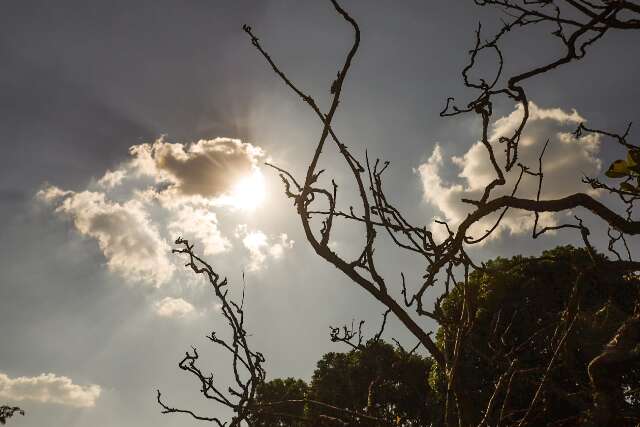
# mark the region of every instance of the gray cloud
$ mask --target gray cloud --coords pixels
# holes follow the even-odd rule
[[[190,196],[201,196],[207,198],[218,197],[230,191],[234,185],[243,177],[250,174],[257,164],[258,159],[265,154],[261,149],[251,144],[228,138],[217,138],[208,140],[202,140],[187,145],[178,143],[167,143],[162,138],[151,144],[144,144],[131,147],[130,152],[134,158],[132,163],[138,173],[154,177],[157,182],[166,182],[181,195]]]

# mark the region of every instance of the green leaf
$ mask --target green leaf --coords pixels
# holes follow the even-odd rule
[[[606,176],[612,178],[621,178],[627,176],[629,173],[627,162],[624,160],[617,160],[613,162],[605,173]]]
[[[632,150],[628,150],[627,157],[627,164],[630,166],[635,166],[640,165],[640,151],[638,150],[630,149]]]
[[[629,183],[625,182],[624,182],[620,184],[620,189],[624,191],[634,193],[638,193],[638,188]]]

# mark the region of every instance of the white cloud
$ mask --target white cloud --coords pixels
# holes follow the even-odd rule
[[[45,184],[42,189],[36,194],[36,198],[46,203],[52,204],[58,202],[62,199],[68,197],[74,193],[71,191],[64,191],[57,187]]]
[[[260,147],[231,138],[217,138],[189,143],[170,143],[161,138],[152,143],[132,146],[129,151],[131,157],[114,169],[106,171],[100,179],[91,183],[85,191],[67,191],[45,183],[36,198],[53,207],[56,212],[70,219],[80,234],[95,239],[107,262],[108,268],[130,281],[139,281],[162,285],[171,279],[178,263],[170,254],[171,249],[168,243],[180,236],[202,245],[204,256],[213,256],[233,250],[231,240],[225,236],[225,229],[231,234],[238,224],[231,215],[229,224],[220,224],[220,211],[248,214],[259,206],[266,196],[266,183],[257,163],[265,154]],[[252,270],[261,269],[268,259],[278,260],[293,243],[284,236],[261,239],[259,231],[256,235],[241,237],[247,241],[237,246],[249,249]]]
[[[194,306],[185,300],[181,298],[166,297],[159,301],[154,304],[154,309],[157,315],[164,317],[177,317],[179,318],[184,317],[194,312],[195,310]]]
[[[250,262],[248,266],[249,270],[254,271],[262,269],[268,257],[270,257],[276,260],[282,258],[286,250],[290,249],[294,246],[294,241],[289,239],[286,233],[281,234],[276,238],[269,238],[266,234],[259,230],[249,231],[247,226],[243,224],[237,227],[236,232],[236,237],[241,238],[244,246],[249,252]]]
[[[114,171],[108,170],[106,172],[100,180],[99,179],[97,184],[107,189],[111,189],[116,187],[121,184],[121,183],[126,176],[127,172],[123,169],[118,169]]]
[[[231,250],[231,243],[227,238],[223,237],[218,226],[218,220],[216,214],[209,210],[201,208],[196,208],[189,205],[185,205],[174,213],[171,221],[168,226],[169,232],[174,235],[189,236],[193,236],[201,242],[204,246],[204,255],[214,255]]]
[[[169,281],[175,268],[168,258],[170,249],[167,244],[161,237],[156,227],[152,225],[141,203],[133,199],[121,204],[107,200],[104,193],[85,191],[77,193],[69,191],[65,192],[56,187],[49,186],[41,190],[36,196],[41,199],[56,206],[55,211],[71,218],[78,232],[86,236],[96,239],[110,269],[133,281],[142,281],[152,283],[158,286]]]
[[[23,377],[11,378],[5,374],[0,372],[0,399],[4,400],[17,401],[29,400],[47,403],[53,403],[76,407],[94,407],[97,400],[101,393],[101,387],[98,385],[93,385],[82,386],[74,384],[70,378],[49,373],[33,377]]]
[[[265,251],[268,247],[267,237],[262,231],[254,231],[246,233],[241,242],[249,252],[251,261],[248,268],[255,271],[261,269],[267,257]]]
[[[285,250],[293,248],[294,241],[289,239],[287,233],[282,233],[278,238],[276,243],[272,244],[269,249],[269,254],[275,259],[280,259],[284,254]]]
[[[530,102],[530,116],[519,146],[519,161],[536,173],[538,166],[538,158],[545,142],[549,137],[550,141],[543,159],[543,169],[544,177],[541,198],[546,199],[562,197],[580,191],[591,191],[581,180],[582,175],[592,176],[598,174],[601,168],[601,162],[597,157],[600,139],[595,135],[587,135],[577,139],[572,134],[578,124],[585,121],[575,110],[569,113],[557,108],[543,109]],[[423,185],[424,199],[440,211],[443,218],[452,226],[459,224],[473,208],[461,202],[461,198],[480,199],[485,186],[495,178],[495,172],[489,160],[486,148],[478,141],[462,156],[450,158],[452,166],[457,168],[459,181],[455,183],[446,183],[443,178],[444,167],[451,168],[445,162],[444,153],[440,146],[436,145],[429,159],[417,168]],[[519,124],[523,113],[522,105],[518,105],[510,115],[496,120],[491,130],[490,140],[499,163],[504,166],[505,160],[504,146],[498,143],[499,136],[511,134]],[[511,210],[503,220],[500,227],[489,238],[498,238],[503,231],[518,233],[530,230],[533,226],[532,213]],[[537,187],[537,178],[525,175],[517,193],[518,197],[535,198]],[[506,177],[507,185],[492,193],[493,197],[510,193],[520,172],[520,168],[514,167]],[[470,235],[477,238],[493,225],[498,213],[482,220],[471,228]],[[558,224],[558,215],[546,213],[540,216],[540,226]],[[442,239],[445,231],[442,226],[435,224],[432,229]]]

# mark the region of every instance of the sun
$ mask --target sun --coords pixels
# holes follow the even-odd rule
[[[252,211],[259,207],[264,201],[266,197],[266,189],[265,180],[260,170],[255,169],[251,174],[240,179],[232,188],[229,195],[229,201],[232,206],[238,209],[246,211]]]

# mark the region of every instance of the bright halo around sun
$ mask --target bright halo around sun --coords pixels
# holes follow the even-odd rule
[[[228,199],[231,205],[236,208],[247,211],[252,211],[259,207],[264,202],[266,195],[266,189],[265,180],[260,170],[255,169],[252,174],[240,179],[233,187],[229,195]]]

